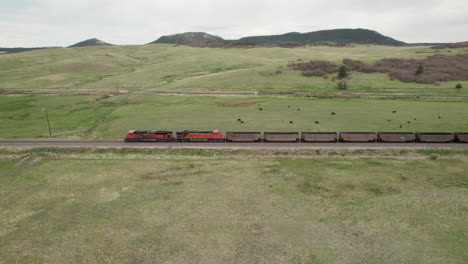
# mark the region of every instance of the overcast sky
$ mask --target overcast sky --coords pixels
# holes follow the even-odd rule
[[[468,0],[340,0],[284,0],[280,1],[266,0],[86,0],[0,0],[0,47],[67,46],[83,40],[95,37],[113,44],[143,44],[153,41],[163,35],[193,31],[201,31],[216,35],[226,39],[233,39],[245,36],[279,34],[290,32],[307,32],[326,29],[345,28],[363,28],[375,30],[390,37],[410,43],[419,42],[455,42],[468,40]]]

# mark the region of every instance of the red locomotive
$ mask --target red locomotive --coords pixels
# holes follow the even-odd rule
[[[173,131],[140,131],[130,130],[126,135],[124,139],[127,142],[159,142],[170,141],[174,141]]]
[[[177,137],[177,141],[184,142],[214,142],[218,141],[220,142],[224,141],[224,135],[217,130],[211,131],[199,131],[189,130],[185,130],[183,131],[177,131],[176,133]]]

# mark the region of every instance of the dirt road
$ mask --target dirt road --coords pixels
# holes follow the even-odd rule
[[[297,92],[267,93],[257,92],[259,93],[251,92],[206,92],[160,91],[138,89],[134,91],[120,91],[119,94],[142,95],[175,95],[198,96],[245,96],[249,97],[264,96],[279,96],[302,97],[324,97],[328,98],[332,97],[341,98],[371,98],[394,99],[417,98],[468,98],[468,95],[447,95],[425,94],[390,93],[366,93],[362,92],[342,93],[328,93],[306,92]],[[28,90],[4,90],[3,94],[18,95],[32,94],[41,95],[89,95],[96,94],[96,91],[86,90],[79,90],[71,92],[58,91]]]

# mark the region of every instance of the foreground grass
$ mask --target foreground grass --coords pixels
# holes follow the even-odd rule
[[[466,235],[468,216],[468,178],[466,172],[468,165],[466,158],[443,156],[438,159],[352,158],[237,158],[218,156],[213,157],[212,153],[196,152],[159,154],[146,150],[117,155],[90,156],[87,151],[42,149],[31,152],[4,150],[0,159],[0,263],[247,263],[464,263],[468,261]]]
[[[289,62],[299,59],[306,61],[311,60],[327,60],[338,64],[345,58],[359,60],[369,63],[387,57],[421,59],[433,55],[435,51],[429,47],[394,47],[359,45],[343,48],[327,47],[233,49],[211,48],[197,48],[159,44],[158,45],[94,47],[43,50],[0,56],[0,89],[6,92],[17,91],[64,93],[95,93],[105,91],[126,90],[131,92],[140,91],[217,91],[246,92],[337,92],[336,83],[331,78],[314,77],[310,78],[302,76],[300,72],[291,70],[287,66]],[[348,83],[350,92],[434,94],[468,95],[468,81],[443,82],[439,85],[408,83],[390,80],[386,74],[369,74],[353,73],[352,78]],[[443,49],[440,54],[454,55],[467,52],[462,49]],[[458,82],[465,88],[459,91],[454,89]]]
[[[0,99],[0,138],[40,138],[48,137],[47,123],[43,109],[48,108],[54,138],[80,138],[119,139],[130,129],[162,129],[175,130],[193,129],[231,131],[386,131],[453,132],[468,131],[468,120],[466,112],[467,99],[445,99],[379,100],[353,99],[323,99],[284,97],[217,97],[199,96],[195,97],[183,96],[133,96],[123,95],[110,97],[100,96],[86,96],[2,95]],[[245,123],[237,122],[240,117]]]
[[[128,147],[122,148],[100,148],[78,147],[68,147],[64,148],[58,147],[0,147],[0,158],[17,160],[34,155],[38,155],[49,158],[69,158],[92,159],[144,159],[167,158],[190,159],[194,157],[201,158],[210,158],[214,157],[227,158],[244,158],[248,157],[265,158],[280,157],[319,158],[342,157],[366,157],[407,158],[428,159],[447,158],[464,158],[468,156],[468,149],[464,148],[456,149],[429,148],[425,149],[398,148],[384,149],[351,149],[347,148],[339,149],[318,148],[312,149],[248,149],[206,148],[133,148]]]

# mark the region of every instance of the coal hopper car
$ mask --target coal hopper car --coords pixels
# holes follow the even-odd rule
[[[262,138],[261,136],[261,132],[226,132],[226,141],[233,142],[260,142]]]
[[[375,142],[377,138],[376,133],[372,132],[340,132],[339,135],[339,140],[342,142]]]
[[[336,142],[337,140],[337,133],[335,132],[302,132],[301,139],[301,141],[306,142]]]
[[[462,143],[468,143],[468,133],[464,133],[460,132],[461,133],[455,133],[456,141]]]
[[[447,143],[455,141],[455,137],[454,133],[436,132],[431,132],[429,133],[416,133],[416,140],[417,142],[430,143]]]
[[[378,132],[377,134],[379,143],[380,142],[397,143],[414,142],[415,140],[415,133],[409,132]]]
[[[300,141],[300,139],[299,132],[264,132],[264,141],[267,142],[296,142]]]

